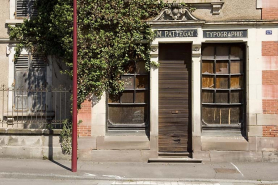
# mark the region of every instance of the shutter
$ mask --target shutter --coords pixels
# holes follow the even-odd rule
[[[41,55],[33,55],[32,58],[31,63],[30,76],[32,83],[32,88],[36,89],[37,92],[33,94],[33,102],[32,106],[33,110],[38,111],[45,110],[46,98],[46,74],[47,73],[46,64],[45,58]]]
[[[16,3],[16,16],[17,18],[21,18],[22,16],[22,18],[30,16],[37,16],[38,13],[37,10],[34,5],[35,1],[36,0],[17,0]]]
[[[29,81],[28,73],[29,65],[28,59],[29,61],[29,56],[27,55],[20,55],[18,58],[16,63],[15,64],[15,105],[16,109],[20,110],[27,109],[27,93]]]
[[[29,0],[17,0],[16,5],[16,17],[27,17],[28,15],[28,4]]]

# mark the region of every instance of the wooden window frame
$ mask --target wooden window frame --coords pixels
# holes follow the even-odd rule
[[[139,61],[134,61],[134,73],[126,73],[122,75],[121,74],[121,79],[124,77],[132,76],[133,80],[134,88],[130,89],[125,89],[122,93],[128,92],[132,92],[133,94],[133,103],[123,103],[122,100],[122,96],[120,96],[119,101],[118,103],[109,103],[109,96],[108,92],[106,97],[107,105],[107,130],[145,130],[149,125],[149,99],[150,93],[149,91],[150,87],[150,83],[149,72],[140,74],[136,72],[136,62],[144,62],[141,60],[137,60]],[[140,124],[134,123],[124,123],[120,124],[112,123],[109,118],[109,107],[145,107],[145,111],[144,114],[146,114],[145,122]],[[136,85],[136,77],[139,76],[146,76],[147,78],[147,88],[137,88]],[[144,103],[136,103],[136,93],[139,92],[145,92],[146,94],[146,102]]]
[[[245,126],[246,120],[246,63],[246,57],[247,51],[245,43],[207,43],[203,44],[202,48],[201,71],[201,111],[202,129],[214,130],[223,129],[232,129],[243,130]],[[241,121],[237,124],[217,124],[205,123],[203,116],[203,107],[227,108],[237,106],[241,108],[240,113],[242,117]],[[216,47],[221,45],[229,47],[228,59],[216,59]],[[217,61],[228,61],[228,74],[216,74],[216,65]],[[228,77],[228,88],[222,89],[216,88],[216,76],[223,76]],[[238,46],[243,48],[243,55],[242,59],[231,59],[231,47]],[[228,103],[216,103],[216,91],[228,91]],[[238,61],[242,62],[242,68],[243,68],[241,73],[231,74],[231,61]],[[231,84],[230,84],[232,76],[242,76],[242,88],[231,88]],[[214,46],[214,59],[203,58],[203,49],[208,46]],[[203,61],[213,61],[213,73],[209,74],[203,73],[203,66],[202,68]],[[231,91],[241,91],[242,93],[241,103],[231,103]],[[209,76],[213,77],[213,82],[214,88],[203,88],[203,76]],[[213,91],[213,103],[203,103],[203,91]]]

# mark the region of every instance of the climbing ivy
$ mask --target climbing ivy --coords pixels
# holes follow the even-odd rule
[[[124,73],[131,61],[138,60],[146,60],[149,67],[150,57],[150,44],[154,37],[154,34],[146,21],[159,13],[165,4],[157,0],[78,0],[78,102],[79,106],[91,93],[99,97],[105,92],[117,94],[123,90],[123,83],[119,76]],[[35,3],[38,10],[38,16],[25,19],[23,24],[13,26],[9,26],[10,30],[10,38],[18,41],[16,52],[16,58],[18,57],[22,49],[25,48],[30,51],[48,55],[53,55],[59,58],[64,62],[72,69],[73,15],[72,0],[40,0]],[[72,76],[72,71],[70,70],[65,72]]]

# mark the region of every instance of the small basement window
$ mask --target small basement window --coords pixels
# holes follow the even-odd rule
[[[245,116],[245,52],[246,48],[245,44],[236,44],[204,44],[202,47],[202,108],[202,121],[203,129],[216,129],[229,128],[242,129],[244,124]]]

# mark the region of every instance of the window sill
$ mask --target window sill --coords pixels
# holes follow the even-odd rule
[[[211,136],[207,135],[203,135],[201,136],[202,150],[205,151],[215,150],[220,151],[244,151],[248,150],[249,146],[249,144],[247,140],[241,135],[225,135],[219,136],[221,135],[216,136],[216,135]]]
[[[5,21],[5,23],[11,25],[22,24],[24,21],[24,19],[9,19]]]

